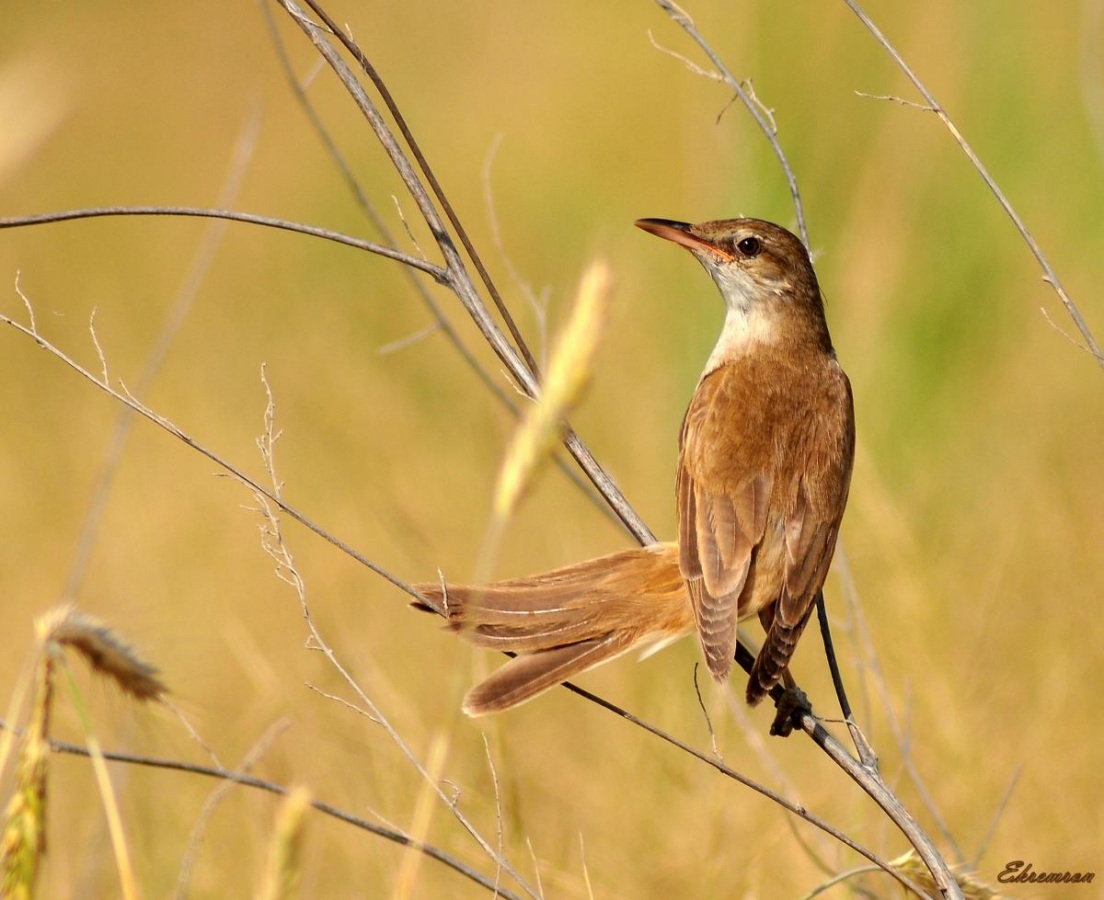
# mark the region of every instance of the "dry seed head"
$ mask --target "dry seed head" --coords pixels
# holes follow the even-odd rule
[[[140,701],[159,701],[167,692],[167,687],[157,676],[157,669],[139,656],[136,650],[119,636],[111,627],[94,617],[78,610],[75,606],[68,605],[53,609],[36,620],[36,629],[40,638],[55,646],[72,648],[87,661],[94,671],[114,682],[119,689]]]
[[[504,519],[509,516],[533,473],[546,454],[551,443],[558,433],[561,422],[575,404],[590,375],[593,358],[602,334],[612,281],[608,265],[603,260],[594,260],[584,272],[571,315],[553,350],[540,395],[528,411],[515,434],[500,470],[493,506],[497,518]]]
[[[939,895],[939,889],[927,867],[914,850],[910,850],[895,859],[888,864],[932,896]],[[958,867],[952,873],[966,900],[1000,900],[1001,895],[976,878],[974,873]]]

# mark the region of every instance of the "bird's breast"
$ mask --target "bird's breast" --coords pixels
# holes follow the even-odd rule
[[[716,492],[732,493],[752,478],[765,478],[771,485],[771,516],[784,518],[795,505],[802,482],[848,464],[844,458],[850,403],[843,374],[833,359],[823,354],[810,355],[807,360],[781,360],[762,353],[728,360],[703,377],[686,414],[681,451],[683,462],[696,482]]]

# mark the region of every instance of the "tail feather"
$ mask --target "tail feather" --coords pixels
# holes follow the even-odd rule
[[[680,570],[677,544],[667,543],[608,555],[544,573],[479,586],[434,582],[413,585],[426,600],[414,606],[444,615],[448,627],[473,644],[518,655],[469,692],[464,702],[464,712],[476,716],[510,709],[576,675],[634,649],[649,653],[695,630],[696,623],[687,585]],[[809,616],[794,626],[784,626],[769,608],[759,612],[768,634],[747,682],[747,703],[757,705],[782,677]]]
[[[624,635],[614,633],[600,639],[593,639],[518,656],[497,670],[467,694],[463,703],[463,711],[470,716],[478,716],[507,710],[530,700],[574,676],[610,660],[632,648]]]
[[[475,688],[465,702],[465,710],[472,715],[503,710],[518,704],[579,673],[630,650],[673,640],[694,630],[693,612],[679,568],[677,546],[671,543],[617,553],[548,572],[481,586],[429,583],[414,585],[430,604],[414,605],[445,612],[449,627],[476,645],[521,654]]]

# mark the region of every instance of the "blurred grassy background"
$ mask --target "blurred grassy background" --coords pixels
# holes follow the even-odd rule
[[[976,855],[1009,780],[1020,777],[979,868],[990,882],[1009,859],[1032,860],[1037,870],[1104,870],[1101,740],[1104,626],[1096,614],[1104,585],[1104,377],[1042,317],[1073,330],[1018,235],[934,116],[854,94],[914,94],[845,5],[699,1],[687,8],[728,64],[773,110],[803,194],[837,350],[855,385],[860,450],[842,541],[897,715],[908,722],[911,755],[966,857]],[[505,254],[559,323],[586,261],[602,253],[618,277],[611,327],[575,427],[655,530],[671,536],[677,424],[722,319],[719,298],[691,259],[630,227],[639,215],[698,220],[746,213],[794,225],[788,192],[761,133],[725,90],[652,48],[647,36],[700,60],[682,34],[653,3],[407,3],[332,4],[379,67],[526,330],[537,341],[538,324],[493,240],[483,171],[497,140],[490,181]],[[512,422],[438,334],[389,355],[377,351],[431,322],[395,264],[311,239],[232,225],[147,400],[186,431],[255,474],[264,400],[258,368],[266,360],[284,434],[278,461],[289,502],[408,580],[473,576],[489,513],[490,489]],[[338,654],[420,754],[442,733],[450,745],[443,773],[486,834],[495,834],[493,787],[481,735],[486,732],[503,797],[506,853],[532,877],[529,841],[548,895],[640,897],[797,897],[823,879],[776,807],[561,690],[497,721],[467,721],[456,713],[461,693],[496,659],[484,659],[405,607],[404,596],[296,526],[287,535],[309,587],[314,615]],[[8,8],[0,35],[0,215],[126,202],[214,205],[243,125],[259,113],[262,131],[235,208],[371,235],[287,89],[257,6],[201,3],[73,3]],[[180,703],[225,764],[235,765],[277,719],[293,722],[257,767],[263,777],[308,784],[322,800],[409,828],[422,785],[379,728],[303,686],[349,694],[322,656],[306,650],[298,605],[260,548],[248,497],[187,448],[141,423],[132,434],[77,601],[128,634],[162,668]],[[872,13],[962,128],[1039,240],[1100,339],[1104,233],[1104,34],[1101,2],[1058,4],[943,1],[921,4],[870,3]],[[5,330],[0,357],[3,394],[0,686],[14,686],[37,613],[59,600],[118,408],[28,341]],[[114,376],[133,384],[210,224],[199,221],[108,219],[2,232],[3,310],[21,318],[16,270],[45,334],[95,369],[86,327],[91,310]],[[523,505],[498,560],[500,576],[550,567],[629,545],[625,536],[550,468]],[[54,762],[44,896],[114,897],[117,889],[88,763],[62,758]],[[152,897],[169,891],[210,783],[162,771],[116,770],[141,882]],[[690,679],[699,652],[689,640],[641,665],[621,660],[583,683],[703,748],[709,743]],[[259,879],[274,799],[238,789],[215,812],[191,879],[193,897],[244,896]],[[310,820],[305,885],[310,896],[385,896],[392,890],[403,851],[317,815]],[[803,803],[888,857],[906,849],[866,799],[801,738],[768,746]],[[367,128],[326,71],[310,93],[383,215],[402,233],[391,194],[415,217]],[[170,715],[135,711],[105,688],[88,690],[106,746],[203,761],[203,754]],[[828,584],[842,657],[887,772],[926,825],[934,823],[906,778],[881,697],[858,660],[839,578]],[[712,687],[705,690],[725,760],[751,776],[779,784]],[[824,714],[834,710],[817,638],[809,635],[795,669]],[[423,861],[415,896],[484,896],[438,864]],[[427,838],[493,871],[439,805]],[[280,23],[301,76],[315,59],[299,32]],[[455,301],[437,291],[458,329],[474,338]],[[62,711],[55,732],[79,740],[75,716]],[[839,870],[857,861],[827,845],[827,863]],[[1032,886],[1010,896],[1075,896]]]

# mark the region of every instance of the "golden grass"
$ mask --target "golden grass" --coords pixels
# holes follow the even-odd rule
[[[887,683],[885,701],[848,629],[852,620],[835,576],[828,597],[853,701],[909,807],[937,831],[904,772],[889,713],[907,734],[910,754],[968,861],[978,852],[1013,773],[1021,775],[976,870],[989,885],[1009,859],[1033,859],[1037,870],[1104,868],[1099,819],[1104,624],[1096,612],[1104,585],[1104,390],[1100,371],[1045,321],[1067,324],[1019,239],[947,136],[922,112],[856,97],[908,89],[842,5],[687,3],[738,76],[753,76],[800,178],[837,350],[855,385],[860,447],[843,547]],[[656,250],[630,226],[640,215],[695,219],[747,213],[793,224],[787,192],[758,133],[725,93],[650,47],[645,30],[684,53],[691,48],[653,4],[453,6],[423,1],[338,11],[375,56],[527,334],[541,328],[493,244],[480,170],[497,134],[503,133],[491,175],[502,243],[514,267],[563,322],[583,262],[601,253],[619,278],[591,387],[570,421],[660,536],[671,535],[677,424],[721,321],[721,302],[692,260]],[[278,398],[287,499],[408,580],[472,576],[492,508],[495,477],[516,421],[502,412],[438,334],[385,356],[374,350],[422,330],[431,320],[393,264],[313,241],[231,227],[147,402],[254,473],[265,398],[256,373],[263,360]],[[287,534],[327,641],[424,758],[442,733],[450,747],[441,772],[468,813],[549,896],[748,896],[797,897],[829,878],[803,850],[776,809],[562,691],[491,723],[466,722],[456,711],[477,656],[354,563],[290,525]],[[342,806],[409,827],[425,784],[376,726],[303,686],[346,695],[337,675],[305,645],[300,609],[260,549],[247,496],[184,448],[141,424],[132,432],[77,602],[149,649],[218,758],[238,760],[277,719],[295,724],[266,754],[259,773]],[[56,130],[0,182],[3,215],[101,202],[214,202],[239,127],[263,96],[262,136],[237,207],[369,233],[287,93],[253,6],[106,3],[95,12],[8,10],[0,49],[59,69]],[[872,8],[1010,194],[1101,337],[1100,37],[1075,6],[1049,6],[1044,29],[1032,4],[988,6],[943,2]],[[24,338],[0,332],[4,417],[0,696],[16,693],[29,623],[58,597],[117,412]],[[92,221],[0,233],[0,279],[21,275],[44,332],[93,368],[89,312],[117,377],[134,382],[206,226],[202,222]],[[783,772],[800,800],[893,859],[906,849],[853,787],[799,740],[768,743],[773,761],[757,756],[717,693],[705,695],[725,761],[773,784]],[[145,896],[167,895],[210,785],[178,773],[112,769],[137,882]],[[87,762],[50,763],[48,854],[37,876],[40,896],[118,893],[99,792]],[[518,575],[626,546],[629,540],[546,466],[503,536],[497,575]],[[276,803],[235,789],[215,813],[191,875],[194,896],[252,895],[264,866]],[[406,851],[308,812],[300,882],[317,896],[390,895]],[[687,641],[639,665],[623,659],[583,683],[705,747],[709,743],[690,679],[698,651]],[[197,752],[186,733],[93,689],[85,699],[101,745],[178,758]],[[349,105],[322,72],[310,90],[371,196],[401,235],[390,197],[399,188]],[[494,867],[439,807],[425,823],[425,838],[493,874]],[[411,896],[487,896],[434,861],[421,861]],[[806,639],[796,672],[826,715],[835,710],[815,639]],[[85,733],[72,705],[55,703],[49,733],[79,742]],[[797,827],[835,872],[858,862]],[[299,73],[313,68],[310,48],[285,28]],[[501,803],[486,761],[481,729],[489,729]],[[462,334],[475,337],[454,303],[437,292]],[[0,307],[19,316],[22,304],[10,289]],[[752,712],[753,727],[765,732],[770,712]]]
[[[53,608],[35,619],[34,679],[30,686],[31,708],[16,765],[15,789],[0,822],[0,886],[3,897],[28,898],[36,895],[36,884],[46,848],[46,812],[50,727],[58,670],[67,677],[70,696],[82,722],[112,840],[123,896],[129,900],[139,896],[115,793],[80,690],[73,681],[65,661],[64,650],[71,649],[86,660],[95,672],[138,702],[162,700],[167,689],[157,677],[155,668],[144,659],[108,625],[68,604]],[[5,728],[4,745],[0,754],[0,773],[4,770],[13,731]],[[10,707],[17,711],[22,704],[23,685],[17,687]]]
[[[302,855],[307,816],[310,811],[312,798],[309,790],[301,785],[293,788],[279,809],[269,848],[269,857],[260,891],[256,895],[259,900],[283,900],[297,895],[297,888],[302,878]]]
[[[20,900],[34,896],[39,871],[46,848],[45,823],[49,750],[48,746],[49,722],[52,706],[54,658],[44,646],[38,657],[32,687],[31,714],[22,740],[16,765],[15,786],[0,823],[0,890],[2,896]]]

